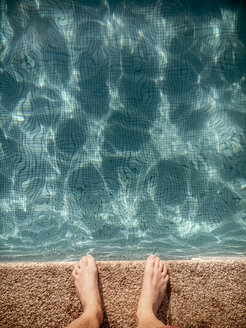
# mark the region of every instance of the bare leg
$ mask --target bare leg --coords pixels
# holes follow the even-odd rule
[[[147,259],[145,268],[143,286],[138,305],[137,314],[136,313],[137,318],[138,328],[154,328],[169,327],[164,325],[164,323],[157,319],[156,315],[159,307],[164,297],[166,290],[169,278],[167,274],[167,268],[164,263],[160,261],[159,257],[155,257],[154,255],[150,255]]]
[[[98,273],[95,260],[90,254],[86,256],[82,257],[80,261],[75,265],[72,274],[75,283],[76,293],[80,300],[83,307],[84,313],[77,319],[72,322],[67,328],[98,328],[101,324],[103,320],[103,314],[101,301],[99,292],[98,283]]]

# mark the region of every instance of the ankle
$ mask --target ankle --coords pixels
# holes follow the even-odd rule
[[[151,321],[156,319],[156,317],[153,311],[151,306],[147,306],[143,307],[139,307],[137,310],[136,315],[138,322],[144,321],[148,320],[147,321],[151,320]]]
[[[152,309],[145,309],[147,310],[142,309],[138,309],[136,314],[137,320],[137,327],[140,328],[149,328],[149,327],[153,328],[157,328],[164,327],[164,323],[157,319]]]
[[[84,313],[81,315],[88,317],[92,320],[96,321],[99,323],[99,327],[102,324],[103,320],[103,312],[101,308],[102,307],[96,306],[89,306],[85,308],[84,309]]]

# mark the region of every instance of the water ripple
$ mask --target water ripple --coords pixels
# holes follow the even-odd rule
[[[82,254],[90,253],[102,260],[119,259],[145,259],[149,252],[167,258],[177,259],[201,256],[245,256],[246,216],[246,114],[245,107],[246,55],[242,10],[244,6],[240,1],[233,5],[217,0],[211,4],[192,1],[186,4],[181,1],[141,1],[137,0],[115,1],[36,1],[1,1],[0,58],[0,226],[1,260],[74,260]]]

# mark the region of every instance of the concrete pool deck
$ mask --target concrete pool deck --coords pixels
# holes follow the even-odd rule
[[[222,259],[196,259],[184,261],[167,261],[170,279],[167,295],[159,311],[158,318],[166,323],[177,325],[181,328],[208,328],[246,328],[246,258],[228,259]],[[74,262],[61,262],[27,263],[0,263],[0,328],[41,327],[64,327],[82,313],[80,303],[75,294],[74,284],[71,275]],[[136,327],[135,320],[135,313],[141,288],[145,263],[144,261],[112,261],[110,262],[98,262],[100,292],[103,299],[104,314],[105,318],[102,327],[116,327],[123,328]]]

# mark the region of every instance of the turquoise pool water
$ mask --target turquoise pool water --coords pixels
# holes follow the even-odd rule
[[[145,259],[150,252],[162,257],[176,259],[203,256],[246,256],[246,57],[245,6],[239,1],[101,1],[47,1],[1,1],[0,60],[0,233],[1,261],[38,260],[72,260],[89,252],[99,260],[124,259]]]

